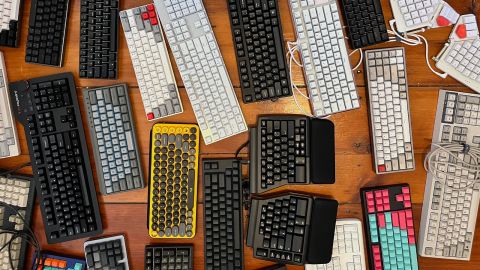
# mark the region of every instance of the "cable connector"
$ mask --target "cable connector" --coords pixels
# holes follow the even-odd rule
[[[461,144],[463,147],[462,153],[464,154],[468,154],[471,148],[471,146],[469,144],[465,143],[461,143]]]

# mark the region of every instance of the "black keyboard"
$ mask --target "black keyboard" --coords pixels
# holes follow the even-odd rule
[[[277,0],[247,0],[228,0],[229,6],[229,12],[231,20],[233,40],[235,46],[243,99],[245,103],[254,102],[264,100],[274,100],[278,98],[292,95],[290,83],[290,78],[286,61],[283,44],[284,42]]]
[[[0,7],[1,5],[0,16],[3,22],[0,28],[0,46],[14,47],[18,47],[20,39],[20,33],[22,16],[23,4],[23,0],[0,0]],[[7,8],[7,4],[9,7]]]
[[[278,116],[260,116],[257,121],[258,127],[250,129],[250,180],[251,193],[259,193],[288,184],[299,184],[318,183],[325,184],[334,183],[335,179],[334,130],[334,126],[331,121],[320,119],[313,119],[303,116],[276,115]]]
[[[25,60],[26,62],[53,66],[62,66],[65,36],[69,2],[69,0],[32,0],[31,4],[28,34],[26,46],[26,53]]]
[[[347,23],[349,39],[352,49],[361,48],[388,41],[389,39],[381,4],[381,0],[342,0],[344,17]]]
[[[117,70],[118,18],[119,11],[118,0],[81,0],[80,21],[80,78],[92,78],[117,79]]]
[[[84,243],[84,248],[86,261],[88,270],[129,270],[129,264],[126,246],[125,239],[123,235],[109,237],[93,240],[89,240]]]
[[[241,174],[240,165],[240,161],[233,159],[203,159],[204,206],[205,238],[205,269],[209,270],[218,269],[243,269],[243,224],[242,222],[243,204]]]
[[[84,132],[72,73],[65,73],[16,82],[10,84],[10,93],[14,110],[16,117],[24,126],[35,180],[40,199],[40,204],[48,243],[57,243],[92,236],[102,233],[102,225]]]
[[[193,270],[193,247],[187,245],[167,246],[159,245],[161,246],[154,245],[156,246],[146,246],[145,251],[145,270]]]
[[[306,263],[313,264],[323,264],[328,263],[331,259],[337,210],[338,206],[338,201],[319,198],[313,198],[297,194],[291,194],[263,200],[253,199],[250,211],[247,241],[247,245],[253,247],[253,253],[254,257],[261,259],[274,261],[287,264],[296,264],[301,265]]]

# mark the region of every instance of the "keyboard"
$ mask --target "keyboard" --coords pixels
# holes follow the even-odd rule
[[[91,0],[82,0],[80,6],[80,54],[79,75],[81,78],[112,79],[116,79],[118,71],[117,61],[118,43],[118,24],[117,26],[119,8],[118,6],[119,0],[105,0],[101,1]]]
[[[365,223],[366,238],[370,269],[405,269],[418,270],[417,254],[412,207],[411,194],[408,184],[399,184],[399,185],[365,188],[361,190],[361,197]]]
[[[289,72],[284,50],[284,41],[278,5],[276,0],[268,1],[255,0],[251,1],[237,0],[228,0],[229,12],[232,28],[233,42],[235,46],[243,99],[244,103],[266,100],[275,100],[279,98],[292,95]]]
[[[33,0],[31,4],[27,41],[26,42],[26,52],[25,61],[28,63],[33,63],[45,65],[62,67],[64,48],[64,43],[66,32],[66,28],[68,13],[69,0],[59,0],[55,1],[47,0]]]
[[[461,260],[470,260],[480,198],[480,185],[475,182],[476,176],[476,171],[462,169],[453,164],[454,159],[445,152],[441,151],[432,158],[438,162],[435,166],[436,172],[428,172],[424,197],[419,234],[419,255],[427,257]],[[432,139],[432,143],[452,143],[461,144],[465,143],[473,147],[480,147],[480,135],[479,131],[480,119],[480,95],[441,90],[439,94],[434,130]],[[468,164],[477,165],[478,161],[460,152],[453,152],[459,163],[464,162]],[[447,166],[444,162],[452,161],[452,165]]]
[[[197,197],[198,168],[199,150],[199,140],[200,136],[198,126],[193,124],[164,124],[160,123],[154,125],[151,132],[150,167],[149,200],[149,208],[148,223],[149,235],[153,238],[194,238],[196,231]]]
[[[10,88],[11,99],[16,101],[13,107],[17,120],[24,126],[26,139],[31,159],[33,174],[39,196],[39,201],[44,223],[47,242],[52,244],[91,236],[103,233],[102,225],[90,163],[73,76],[69,73],[59,74],[11,83]]]
[[[399,47],[395,48],[391,48],[366,51],[365,56],[368,86],[371,130],[375,168],[377,174],[398,172],[415,170],[415,166],[409,104],[407,76],[404,48]]]
[[[352,0],[342,0],[343,14],[348,27],[348,35],[351,48],[354,49],[366,47],[388,41],[389,38],[381,4],[381,0],[362,1]]]
[[[34,186],[32,182],[32,178],[20,175],[11,175],[7,177],[0,176],[0,247],[5,247],[0,250],[0,263],[1,261],[0,270],[12,270],[10,263],[12,263],[16,270],[23,270],[26,260],[28,242],[24,239],[17,237],[11,244],[11,248],[9,248],[8,243],[12,239],[12,235],[4,230],[17,231],[27,230],[30,226],[32,213],[35,200],[35,193]],[[13,260],[10,262],[9,250],[10,249]],[[22,217],[17,214],[17,210]]]
[[[91,139],[100,186],[101,192],[106,195],[118,192],[144,188],[144,180],[140,162],[140,155],[135,133],[135,125],[133,121],[132,112],[127,86],[123,84],[84,90],[84,102],[87,113]]]
[[[21,25],[23,0],[0,0],[0,16],[1,20],[0,33],[0,46],[15,47],[19,46],[20,33]]]
[[[335,180],[335,172],[334,125],[330,120],[309,118],[305,116],[295,115],[272,115],[268,116],[260,116],[257,121],[257,127],[250,130],[250,180],[250,193],[261,193],[287,184],[333,184]],[[315,139],[322,137],[321,141]]]
[[[253,254],[255,258],[289,264],[302,265],[306,263],[313,264],[325,264],[331,260],[338,203],[334,200],[310,197],[294,193],[266,199],[252,199],[249,220],[247,239],[247,245],[253,247]]]
[[[108,269],[125,270],[129,270],[129,266],[125,240],[123,235],[118,235],[120,236],[115,236],[103,238],[95,240],[89,240],[84,243],[84,248],[87,265],[88,270],[99,270]]]
[[[297,39],[298,48],[301,56],[307,88],[309,93],[309,98],[313,114],[318,117],[345,111],[355,109],[360,107],[358,94],[355,85],[352,71],[346,46],[344,39],[343,28],[340,21],[337,3],[335,0],[316,1],[296,0],[289,0],[292,18]]]
[[[335,234],[334,238],[332,258],[328,264],[305,265],[305,270],[367,270],[365,263],[363,235],[361,221],[357,219],[338,219],[336,222]]]
[[[176,114],[182,113],[183,109],[171,64],[164,36],[153,4],[149,4],[120,12],[120,17],[136,76],[139,86],[145,110],[146,116],[148,120],[154,120]]]
[[[85,260],[80,260],[69,257],[58,256],[42,252],[42,259],[38,260],[34,257],[32,270],[87,270],[87,266]]]
[[[168,246],[158,245],[153,246],[145,246],[145,270],[163,269],[188,270],[193,270],[193,246],[187,245]]]
[[[205,269],[209,270],[220,269],[244,269],[243,242],[243,202],[241,172],[240,161],[235,159],[203,159],[204,208],[205,261]]]
[[[248,128],[231,82],[205,9],[201,0],[181,0],[175,1],[163,0],[154,1],[161,23],[165,30],[166,35],[183,81],[204,140],[207,145],[246,131]]]
[[[390,2],[392,9],[397,28],[397,30],[401,33],[409,32],[423,28],[429,28],[431,25],[434,17],[442,6],[443,1],[439,0],[390,0]]]
[[[15,120],[12,114],[11,109],[10,97],[9,95],[7,74],[3,54],[4,53],[0,52],[0,119],[3,121],[0,121],[0,159],[5,158],[16,156],[20,155],[20,147],[18,139],[18,136],[15,124]]]

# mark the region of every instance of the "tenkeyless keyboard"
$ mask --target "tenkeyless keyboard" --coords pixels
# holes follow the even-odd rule
[[[80,8],[80,55],[79,76],[82,78],[91,78],[116,79],[118,67],[117,64],[118,38],[118,14],[119,8],[118,6],[119,0],[82,0]]]
[[[136,139],[135,130],[135,125],[133,120],[127,86],[125,85],[114,85],[105,87],[92,89],[86,89],[83,96],[87,114],[97,171],[97,175],[100,180],[100,189],[103,194],[108,194],[135,189],[144,188],[144,182],[140,162],[140,155]]]
[[[365,68],[367,75],[368,84],[371,131],[376,174],[397,172],[414,170],[415,167],[409,104],[405,52],[403,48],[391,48],[366,51]]]
[[[210,144],[234,135],[247,131],[247,126],[231,82],[203,4],[201,0],[155,0],[154,2],[178,67],[195,114],[205,143]]]
[[[205,257],[205,269],[209,270],[220,269],[243,269],[244,265],[243,258],[243,224],[242,220],[243,212],[243,202],[241,172],[240,161],[235,159],[203,159],[204,206],[204,213]]]
[[[395,20],[398,31],[402,33],[411,31],[423,28],[429,28],[431,25],[435,15],[442,5],[443,0],[390,0],[390,2]]]
[[[140,90],[145,110],[146,116],[148,120],[154,120],[183,112],[183,110],[169,56],[163,34],[162,29],[158,20],[157,13],[153,4],[151,4],[119,12],[124,32]]]
[[[84,248],[87,265],[88,270],[103,270],[107,269],[124,270],[129,270],[129,266],[126,246],[124,236],[120,234],[119,236],[115,236],[103,238],[95,240],[89,240],[84,243]]]
[[[185,245],[168,246],[160,245],[145,246],[145,270],[157,270],[163,269],[170,270],[193,270],[193,246]]]
[[[87,270],[87,266],[85,260],[80,260],[68,257],[59,256],[42,252],[42,257],[40,260],[36,260],[35,256],[32,270]]]
[[[46,236],[48,243],[57,243],[100,234],[102,230],[102,225],[90,163],[73,76],[69,73],[65,73],[16,82],[10,84],[11,97],[14,101],[14,109],[17,119],[24,125],[32,165],[33,173],[39,196]]]
[[[23,0],[0,0],[0,16],[1,20],[0,31],[0,46],[17,47],[19,44],[21,24],[21,19]]]
[[[292,95],[289,73],[284,51],[284,41],[277,0],[264,1],[260,0],[245,1],[243,0],[228,0],[229,10],[232,27],[233,40],[235,45],[237,60],[244,103],[271,99],[272,100],[283,97]]]

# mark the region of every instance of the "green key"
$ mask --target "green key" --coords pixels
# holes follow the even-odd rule
[[[410,257],[412,265],[412,270],[418,270],[417,254],[416,247],[415,245],[411,245],[410,248]]]
[[[76,263],[74,267],[74,270],[82,270],[83,267],[81,263]]]

